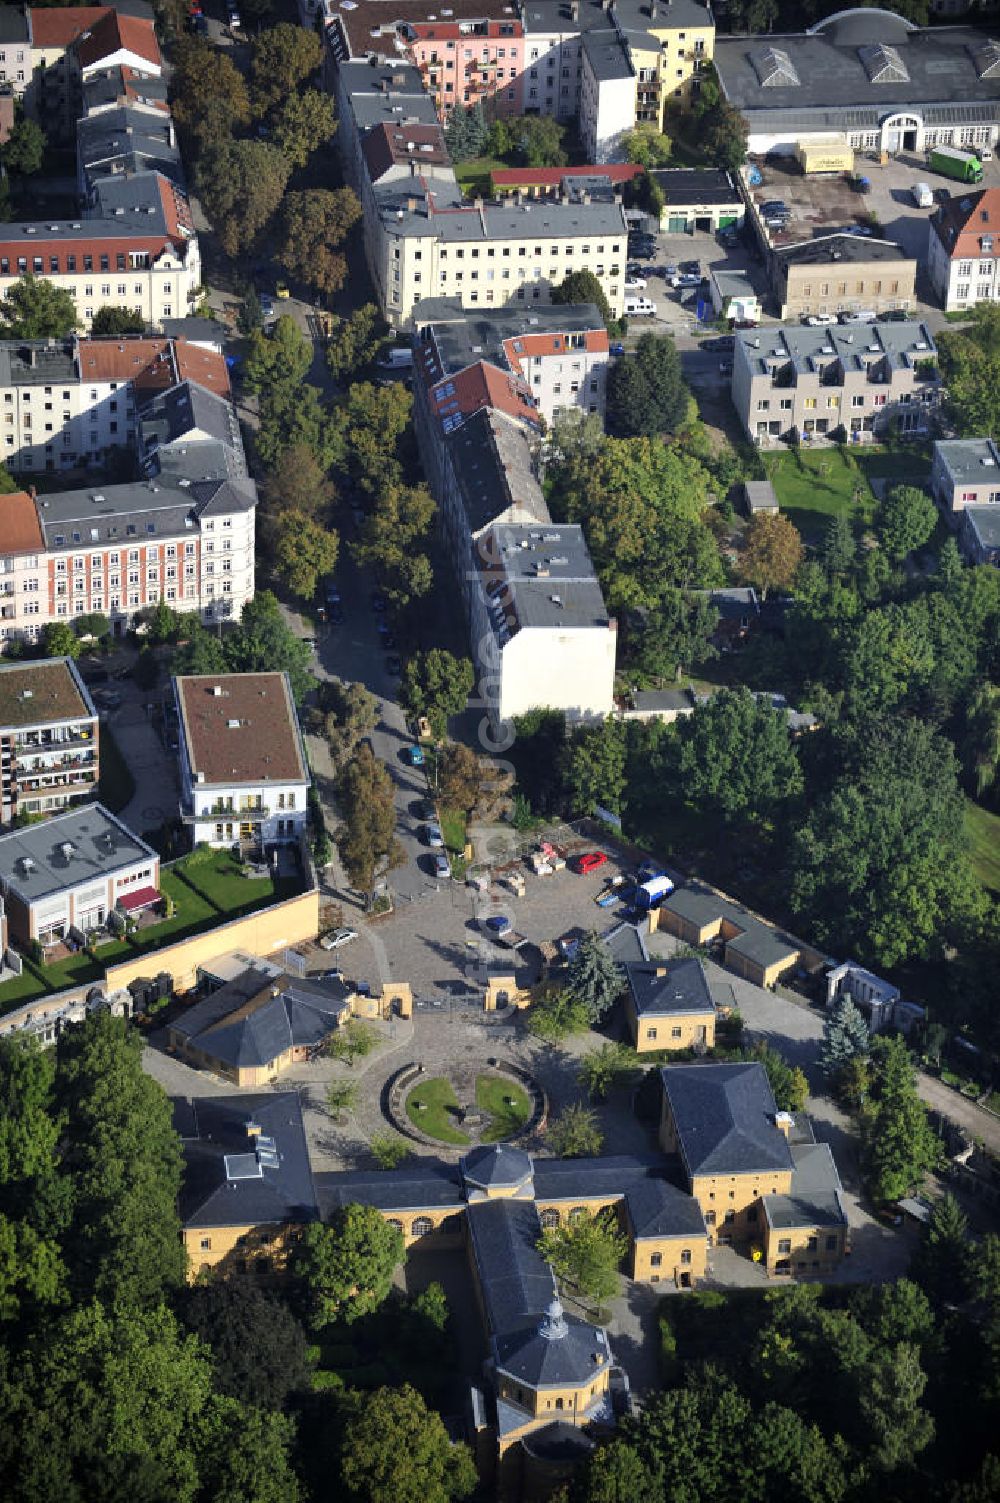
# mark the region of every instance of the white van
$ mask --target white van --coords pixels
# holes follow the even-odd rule
[[[388,350],[378,363],[380,368],[396,372],[411,370],[413,365],[413,353],[411,348],[397,346]]]
[[[912,193],[913,199],[917,207],[923,208],[932,207],[934,201],[931,187],[927,183],[921,182],[916,182],[912,188]]]
[[[639,296],[626,296],[624,304],[624,312],[626,317],[654,317],[657,311],[655,303],[649,297]]]
[[[854,324],[872,324],[876,322],[877,316],[875,310],[845,310],[838,313],[838,321],[841,325]]]

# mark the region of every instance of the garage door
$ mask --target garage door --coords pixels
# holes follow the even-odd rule
[[[667,229],[668,233],[685,233],[687,229],[687,221],[685,216],[668,216]]]
[[[722,229],[729,227],[737,223],[737,215],[721,215],[719,219],[719,228]]]

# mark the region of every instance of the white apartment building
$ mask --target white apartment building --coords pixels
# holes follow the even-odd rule
[[[563,122],[574,121],[581,112],[582,68],[582,38],[578,24],[579,6],[572,0],[570,4],[539,9],[533,4],[525,4],[524,74],[521,86],[521,108],[526,112],[553,117]]]
[[[254,518],[257,494],[251,481],[225,477],[207,480],[184,474],[177,469],[146,481],[37,496],[21,492],[5,497],[0,512],[0,644],[20,636],[34,642],[47,622],[99,611],[109,617],[115,635],[123,635],[142,608],[165,601],[179,611],[198,611],[206,622],[236,617],[254,592]]]
[[[1000,189],[959,191],[935,212],[929,226],[927,269],[933,288],[946,310],[952,311],[971,307],[980,302],[992,302],[1000,298]]]
[[[172,680],[180,728],[181,818],[191,826],[192,842],[221,846],[250,840],[262,846],[296,841],[306,829],[309,775],[297,716],[287,674],[272,672],[222,675],[180,676]]]
[[[141,77],[159,79],[162,73],[162,62],[150,9],[129,3],[124,9],[134,12],[128,15],[116,7],[80,7],[32,8],[28,13],[30,32],[30,64],[25,79],[20,63],[8,77],[25,96],[26,108],[50,135],[69,137],[80,115],[86,81],[103,70],[120,66]]]
[[[73,930],[80,936],[105,924],[112,910],[134,911],[158,902],[159,856],[100,804],[90,804],[0,837],[0,883],[11,939],[25,946],[35,940],[44,946],[60,942]]]
[[[589,161],[597,164],[623,159],[623,138],[635,128],[637,115],[637,75],[626,40],[616,29],[586,31],[582,41],[582,69],[579,114],[580,135]]]

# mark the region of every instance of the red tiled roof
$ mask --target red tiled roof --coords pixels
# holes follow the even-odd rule
[[[94,7],[75,7],[33,8],[29,11],[33,48],[59,47],[68,48],[80,34],[101,21],[108,12],[107,6]]]
[[[538,333],[513,336],[504,341],[504,349],[512,368],[520,373],[520,361],[522,357],[538,358],[567,353],[578,347],[573,345],[572,340],[576,335]],[[591,353],[608,353],[610,345],[607,330],[602,328],[586,331],[584,338],[584,348]]]
[[[467,418],[484,407],[498,410],[516,419],[538,425],[538,415],[524,379],[505,372],[489,362],[480,361],[436,384],[452,386],[453,390],[446,396],[437,397],[432,389],[430,402],[442,420],[457,411]]]
[[[492,170],[491,181],[494,189],[508,189],[538,187],[557,188],[564,178],[595,176],[608,178],[613,184],[627,182],[642,174],[644,170],[641,166],[626,164],[603,164],[569,167],[553,167],[498,169]]]
[[[25,492],[15,492],[0,496],[0,555],[12,555],[46,551],[34,497]]]
[[[90,27],[90,35],[79,42],[77,50],[81,63],[86,67],[92,67],[119,51],[129,51],[158,69],[162,64],[153,23],[139,18],[122,15],[112,9],[106,9],[98,21]]]
[[[229,398],[230,385],[224,357],[218,353],[193,344],[182,338],[81,339],[79,343],[81,374],[84,379],[129,381],[144,396],[158,390],[166,390],[184,380],[191,380],[220,396]]]
[[[993,238],[994,245],[1000,250],[997,238],[1000,233],[1000,190],[991,188],[951,198],[932,219],[932,223],[950,259],[979,257],[981,251],[980,240],[983,235]]]
[[[435,0],[393,0],[393,4],[386,4],[386,0],[357,0],[349,12],[342,7],[336,10],[337,19],[347,35],[353,56],[362,56],[371,49],[372,33],[387,33],[407,26],[415,31],[441,18],[441,9]],[[514,26],[513,35],[520,37],[523,33],[523,27],[516,17],[509,13],[508,0],[451,0],[449,22],[493,20]]]
[[[121,894],[117,899],[117,906],[127,912],[134,912],[150,907],[161,900],[161,893],[154,887],[142,887],[134,891]]]

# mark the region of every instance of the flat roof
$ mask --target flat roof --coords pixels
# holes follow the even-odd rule
[[[308,774],[299,727],[287,673],[257,673],[178,676],[174,681],[186,756],[194,783],[211,787],[247,783],[307,783]]]
[[[720,169],[652,169],[649,174],[661,190],[667,207],[714,205],[737,205],[743,211],[743,200],[729,173]]]
[[[992,437],[967,439],[937,440],[934,445],[934,455],[940,459],[953,483],[994,484],[1000,490],[1000,451]]]
[[[600,0],[579,0],[575,17],[567,0],[524,0],[521,10],[526,36],[534,33],[570,35],[584,33],[593,29],[607,29],[610,14]],[[637,31],[647,35],[651,44],[660,45],[649,34],[651,30],[671,31],[681,28],[715,27],[709,8],[695,0],[672,0],[662,7],[658,16],[651,16],[649,0],[616,0],[615,16],[622,29]]]
[[[776,247],[773,253],[778,262],[785,265],[830,265],[844,260],[853,264],[913,261],[896,242],[844,233],[819,234],[814,239],[791,245]]]
[[[540,526],[497,523],[477,547],[493,608],[494,626],[500,635],[526,629],[574,629],[585,627],[608,629],[610,620],[580,525],[548,523]]]
[[[108,876],[145,860],[158,860],[154,851],[101,804],[92,803],[66,811],[36,825],[30,825],[0,837],[0,881],[29,903]]]
[[[758,1062],[683,1064],[661,1067],[660,1073],[683,1158],[691,1176],[791,1170],[793,1163],[790,1147],[782,1131],[775,1125],[776,1106],[764,1067]]]
[[[965,508],[963,514],[967,519],[968,526],[972,529],[982,547],[991,550],[1000,547],[1000,505],[973,505]]]
[[[612,27],[602,30],[594,28],[584,34],[582,45],[592,72],[599,83],[630,79],[636,75],[626,42],[616,29]]]
[[[70,384],[78,384],[80,377],[73,336],[66,339],[10,340],[0,341],[0,387]]]
[[[580,340],[595,332],[606,346],[607,335],[603,321],[595,305],[551,305],[529,309],[515,307],[492,309],[464,308],[457,298],[424,299],[413,308],[413,323],[433,349],[435,360],[427,366],[428,379],[436,382],[484,359],[506,370],[512,370],[512,356],[543,353],[541,346],[547,342],[549,354],[569,353],[575,336]]]
[[[848,1220],[841,1197],[842,1187],[832,1152],[828,1143],[812,1143],[791,1144],[791,1154],[794,1164],[790,1193],[786,1195],[764,1195],[763,1200],[765,1216],[772,1227],[782,1229],[816,1226],[831,1226],[846,1225]]]
[[[701,961],[696,957],[686,957],[672,961],[659,960],[638,964],[628,964],[625,968],[630,992],[637,1015],[641,1017],[715,1013],[715,1008]]]
[[[0,730],[93,717],[96,713],[88,692],[73,662],[67,656],[34,662],[16,662],[0,663]]]

